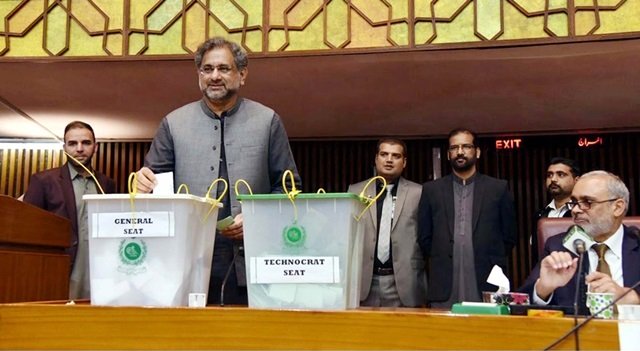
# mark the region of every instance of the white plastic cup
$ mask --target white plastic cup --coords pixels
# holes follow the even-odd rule
[[[206,294],[202,293],[190,293],[188,297],[188,306],[190,307],[197,308],[201,308],[206,307]]]

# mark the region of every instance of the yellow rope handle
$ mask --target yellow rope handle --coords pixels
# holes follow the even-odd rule
[[[239,179],[235,182],[234,187],[236,196],[240,195],[238,188],[238,185],[242,183],[243,184],[246,186],[250,194],[253,195],[252,189],[251,188],[249,184],[243,179]]]
[[[367,205],[363,210],[355,219],[359,221],[364,214],[377,200],[383,193],[386,189],[387,184],[385,179],[380,176],[375,176],[368,181],[358,196],[361,201]],[[372,198],[365,195],[365,193],[369,186],[377,180],[378,179],[382,180],[383,185],[382,189]]]
[[[85,166],[79,161],[65,151],[63,151],[65,155],[79,165],[91,176],[95,183],[100,193],[104,195],[105,193],[99,182],[93,173]]]
[[[283,190],[292,204],[294,211],[294,223],[297,223],[298,216],[297,213],[297,208],[295,204],[295,198],[300,192],[300,190],[296,189],[295,180],[292,170],[286,170],[283,174],[282,180],[282,184]],[[286,186],[286,182],[287,176],[289,176],[292,186],[291,190],[289,192]]]
[[[128,178],[128,183],[127,181],[129,195],[130,205],[132,217],[132,226],[135,227],[135,197],[137,194],[137,173],[135,172],[131,172]]]
[[[128,181],[128,191],[130,195],[135,196],[137,193],[137,174],[136,172],[132,172],[129,174]]]
[[[180,194],[182,189],[184,188],[186,192],[186,194],[190,194],[190,193],[189,189],[187,185],[183,183],[183,184],[180,185],[176,193],[176,194]]]
[[[218,178],[213,181],[210,185],[205,196],[206,201],[211,201],[211,206],[209,210],[202,220],[203,222],[206,221],[209,216],[213,211],[218,203],[220,203],[222,199],[227,193],[228,188],[228,184],[226,180],[222,178]],[[218,198],[212,201],[211,200],[210,196],[210,192],[216,184],[221,181],[224,183],[224,189],[222,193],[218,196]]]
[[[320,188],[317,190],[317,194],[326,193],[325,189],[324,188]]]

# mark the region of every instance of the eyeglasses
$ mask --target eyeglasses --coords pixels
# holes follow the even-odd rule
[[[620,198],[613,198],[611,199],[599,201],[588,200],[578,201],[570,201],[566,203],[567,209],[571,211],[574,207],[578,206],[581,210],[589,210],[592,206],[593,204],[597,204],[615,201],[619,199]]]
[[[460,145],[450,145],[448,149],[449,152],[455,152],[461,149],[464,151],[462,152],[468,152],[474,149],[475,149],[475,145],[471,144],[462,144]]]
[[[204,75],[208,75],[212,74],[216,70],[221,74],[228,74],[233,71],[233,68],[229,66],[224,65],[216,66],[212,66],[206,65],[208,66],[201,67],[199,70],[200,73]]]

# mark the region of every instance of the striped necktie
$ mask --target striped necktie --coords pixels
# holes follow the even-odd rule
[[[394,185],[392,184],[386,186],[386,194],[383,203],[378,236],[377,256],[381,263],[385,263],[389,259],[390,253],[390,238],[393,216],[393,200],[391,192]]]

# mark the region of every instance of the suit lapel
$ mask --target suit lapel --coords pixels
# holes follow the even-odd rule
[[[377,205],[373,199],[374,203],[369,207],[368,211],[368,215],[369,219],[372,223],[372,225],[376,232],[377,234]],[[376,196],[376,191],[377,187],[375,181],[374,184],[373,184],[366,189],[365,195],[372,199]]]
[[[60,180],[62,185],[62,189],[68,218],[71,218],[71,222],[73,229],[74,233],[77,233],[78,229],[76,210],[75,195],[74,196],[73,186],[70,174],[68,161],[60,169]]]
[[[447,221],[449,228],[449,234],[450,238],[453,238],[454,229],[455,213],[454,205],[453,182],[453,175],[449,175],[444,178],[447,180],[443,181],[444,187],[439,190],[443,193],[439,196],[444,200]]]
[[[482,202],[484,198],[484,188],[483,179],[480,174],[476,173],[476,176],[474,182],[474,193],[472,213],[472,233],[475,231],[479,218],[480,211],[482,206]]]
[[[622,251],[622,263],[624,286],[629,287],[636,283],[640,280],[640,267],[637,263],[640,258],[640,248],[638,242],[639,239],[628,227],[624,226],[624,231]]]
[[[398,188],[396,192],[396,197],[394,211],[393,210],[392,232],[396,226],[398,221],[396,219],[400,217],[406,197],[408,189],[405,183],[405,179],[401,177],[398,182]]]

